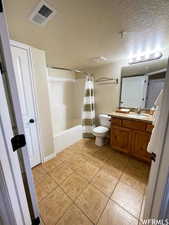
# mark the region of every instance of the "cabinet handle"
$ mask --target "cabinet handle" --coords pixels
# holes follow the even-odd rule
[[[155,163],[156,159],[156,154],[153,152],[152,152],[150,157],[152,161],[154,161]]]

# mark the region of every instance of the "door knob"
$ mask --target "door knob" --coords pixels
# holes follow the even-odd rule
[[[34,123],[35,122],[33,118],[32,117],[29,121],[29,123]]]

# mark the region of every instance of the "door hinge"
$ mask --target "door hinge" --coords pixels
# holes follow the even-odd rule
[[[153,152],[152,152],[150,157],[152,161],[154,161],[155,163],[156,159],[156,154]]]
[[[14,152],[19,149],[25,146],[26,145],[26,141],[25,136],[24,134],[19,134],[21,135],[15,135],[11,140],[12,145],[13,149]]]
[[[1,61],[0,63],[0,70],[2,74],[3,72],[3,66]]]
[[[38,217],[32,220],[32,225],[39,225],[40,223],[40,218]]]
[[[3,11],[3,7],[2,0],[0,0],[0,13],[4,12]]]
[[[5,69],[3,64],[4,63],[0,62],[0,70],[2,74],[5,73]]]

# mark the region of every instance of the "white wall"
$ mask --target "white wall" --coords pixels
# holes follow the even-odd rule
[[[54,153],[54,149],[52,131],[51,116],[49,102],[48,90],[47,83],[47,78],[46,80],[47,74],[46,63],[45,52],[41,50],[35,48],[31,48],[32,54],[33,71],[33,75],[35,86],[35,90],[36,98],[38,109],[38,116],[40,132],[40,140],[41,148],[43,149],[44,157],[46,157],[51,154]]]
[[[48,68],[48,84],[50,100],[50,105],[52,118],[53,134],[54,136],[60,132],[70,128],[76,125],[80,124],[80,106],[77,100],[76,100],[81,93],[79,89],[79,85],[75,78],[75,74],[73,72],[55,69]]]
[[[126,62],[119,61],[119,62],[108,64],[100,66],[94,68],[90,68],[86,69],[87,71],[92,73],[94,75],[95,79],[95,80],[101,77],[119,78],[119,82],[117,85],[115,84],[100,85],[96,83],[95,84],[95,91],[96,111],[96,116],[101,113],[109,113],[115,110],[119,105],[119,98],[120,86],[121,70],[122,66],[124,66]]]

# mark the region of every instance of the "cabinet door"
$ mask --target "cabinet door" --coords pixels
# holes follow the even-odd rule
[[[130,129],[123,128],[114,126],[112,126],[111,129],[111,147],[115,149],[119,150],[123,152],[129,152],[130,146],[130,141],[131,133]]]
[[[132,155],[133,155],[138,158],[141,159],[148,161],[150,161],[150,155],[147,151],[147,146],[149,142],[150,138],[151,135],[148,133],[137,131],[133,131],[132,134],[132,152],[131,150]]]

